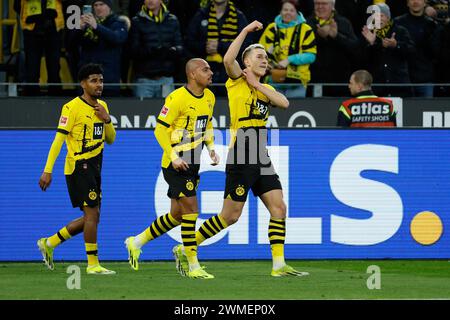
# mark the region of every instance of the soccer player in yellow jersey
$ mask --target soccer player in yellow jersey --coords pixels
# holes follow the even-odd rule
[[[309,275],[307,272],[300,272],[286,264],[284,257],[286,206],[283,200],[282,186],[267,153],[267,133],[266,124],[270,106],[285,109],[290,105],[286,97],[267,84],[260,83],[260,79],[265,75],[268,65],[268,56],[263,46],[259,44],[252,44],[243,51],[242,59],[246,69],[242,70],[236,58],[244,40],[249,33],[262,29],[262,23],[254,21],[243,29],[230,46],[224,58],[225,67],[229,78],[226,83],[228,94],[231,122],[231,139],[226,168],[226,182],[223,207],[220,213],[204,222],[196,234],[197,245],[238,221],[246,201],[248,192],[250,188],[263,202],[271,214],[268,233],[271,248],[273,263],[271,275],[275,277],[292,275],[297,276]],[[177,251],[179,261],[185,259],[181,249]]]
[[[196,192],[199,181],[200,156],[204,143],[207,148],[214,165],[218,165],[219,159],[214,150],[214,140],[213,129],[211,121],[215,102],[215,96],[207,87],[212,81],[213,74],[208,63],[204,59],[194,58],[187,62],[186,67],[187,85],[173,91],[166,99],[158,118],[154,134],[163,151],[161,164],[164,177],[169,186],[167,195],[171,200],[171,207],[170,212],[156,219],[150,226],[137,236],[128,237],[125,241],[129,256],[129,263],[134,270],[138,270],[138,261],[143,245],[181,224],[181,232],[183,245],[187,260],[185,268],[177,265],[177,270],[185,276],[196,279],[213,279],[213,275],[209,274],[200,266],[197,256],[197,246],[195,238],[195,226],[199,210],[197,201]]]
[[[106,269],[99,264],[97,244],[97,226],[99,222],[101,198],[101,174],[103,150],[105,141],[109,144],[114,142],[116,133],[111,121],[106,103],[100,99],[103,88],[103,70],[98,64],[87,64],[80,69],[78,76],[84,94],[66,103],[63,107],[55,138],[50,149],[45,167],[39,181],[40,188],[44,191],[50,186],[52,179],[52,172],[54,164],[65,140],[67,151],[64,172],[69,193],[73,208],[78,207],[83,211],[84,215],[74,220],[50,237],[39,239],[37,243],[45,263],[49,269],[54,270],[53,255],[54,248],[70,238],[83,231],[88,264],[86,274],[115,274],[114,271]]]

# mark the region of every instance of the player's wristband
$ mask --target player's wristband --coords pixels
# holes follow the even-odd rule
[[[109,121],[106,121],[105,124],[110,124],[112,122],[112,118],[110,116]]]

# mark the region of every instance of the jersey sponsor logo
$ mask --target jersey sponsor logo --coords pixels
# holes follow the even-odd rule
[[[160,116],[165,117],[166,117],[167,113],[168,115],[169,109],[169,108],[164,105],[161,110],[160,115]]]
[[[248,116],[252,119],[264,119],[268,116],[269,108],[269,103],[258,99],[251,106],[250,115]]]
[[[104,124],[102,123],[94,123],[93,132],[93,139],[95,140],[102,139],[103,135]]]
[[[59,126],[65,127],[67,125],[68,121],[68,117],[66,116],[62,116],[60,117]]]
[[[208,121],[208,115],[204,115],[202,116],[198,116],[196,120],[195,127],[195,132],[204,132],[206,129]]]
[[[268,113],[269,108],[269,104],[266,102],[258,99],[256,102],[256,108],[259,113],[260,114],[264,116]]]

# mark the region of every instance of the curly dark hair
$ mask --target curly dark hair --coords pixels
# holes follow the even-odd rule
[[[90,64],[83,65],[80,69],[78,73],[78,80],[81,81],[82,81],[88,78],[90,75],[95,74],[103,74],[103,69],[100,64],[88,63]]]

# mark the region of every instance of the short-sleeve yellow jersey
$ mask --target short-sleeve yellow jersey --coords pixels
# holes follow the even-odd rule
[[[234,143],[237,130],[241,128],[258,128],[265,127],[269,116],[269,108],[271,105],[270,101],[264,94],[249,86],[245,78],[242,76],[236,79],[229,78],[226,83],[226,87],[228,94],[230,117],[230,129],[231,133],[230,148]],[[275,91],[275,90],[270,84],[265,84],[263,85]]]
[[[213,128],[211,123],[215,101],[215,97],[211,90],[206,88],[201,96],[196,96],[184,86],[175,90],[165,98],[165,103],[157,119],[158,123],[163,125],[168,128],[171,138],[171,145],[174,151],[178,153],[188,151],[202,146],[203,142],[208,145],[214,142],[208,139],[211,135]],[[167,168],[171,161],[170,155],[164,152],[162,158],[161,166]]]
[[[77,97],[72,100],[63,106],[57,130],[59,132],[67,135],[66,139],[67,153],[64,170],[64,175],[69,175],[73,173],[76,160],[93,158],[101,153],[104,147],[105,135],[105,126],[103,121],[96,116],[94,107],[80,97]],[[104,101],[98,100],[99,103],[109,112],[107,105]]]

